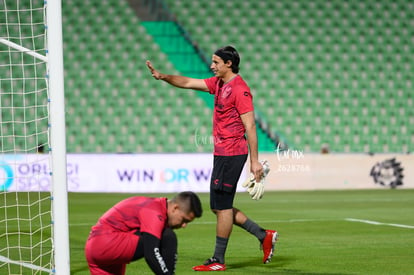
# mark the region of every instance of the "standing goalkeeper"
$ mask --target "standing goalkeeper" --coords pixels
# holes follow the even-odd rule
[[[225,253],[230,235],[234,224],[238,225],[257,237],[263,247],[263,263],[268,263],[273,255],[274,246],[277,239],[277,232],[273,230],[264,230],[238,209],[233,207],[234,198],[238,181],[250,150],[250,169],[257,182],[261,180],[264,172],[261,164],[258,160],[258,145],[252,97],[249,87],[238,73],[240,58],[236,49],[230,46],[226,46],[217,50],[212,56],[212,62],[210,68],[216,76],[205,79],[197,79],[176,75],[169,75],[161,73],[154,68],[150,61],[146,63],[153,77],[158,80],[162,80],[174,86],[181,88],[198,90],[214,94],[215,98],[213,124],[214,148],[214,163],[211,180],[210,191],[210,207],[217,217],[216,234],[216,242],[214,254],[202,265],[192,267],[197,271],[221,271],[226,270],[225,259]]]

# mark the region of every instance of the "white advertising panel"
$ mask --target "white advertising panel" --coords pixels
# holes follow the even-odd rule
[[[67,171],[68,191],[75,192],[101,192],[160,193],[178,192],[189,190],[196,192],[209,192],[210,180],[214,157],[210,154],[67,154]],[[50,170],[48,160],[38,162],[38,155],[31,155],[27,156],[1,156],[0,161],[0,190],[15,191],[50,191],[51,183]],[[245,172],[243,172],[240,181],[245,179]],[[239,192],[241,189],[241,184],[239,184]]]
[[[67,175],[68,191],[73,192],[152,193],[169,193],[190,190],[196,192],[209,192],[210,180],[213,163],[213,154],[67,154]],[[308,154],[297,151],[289,151],[281,153],[260,154],[260,159],[268,159],[271,170],[266,180],[265,190],[298,190],[391,188],[377,184],[369,173],[374,165],[385,160],[394,158],[400,163],[403,170],[403,185],[396,188],[414,188],[414,156],[406,154],[380,154],[372,156],[364,154]],[[0,155],[0,191],[49,191],[51,187],[50,165],[46,155],[35,154],[18,156],[10,155]],[[238,184],[238,191],[245,191],[241,184],[246,179],[249,166],[249,159]],[[384,169],[385,179],[394,170]]]
[[[414,155],[408,154],[377,154],[373,155],[363,154],[307,154],[301,151],[289,150],[267,154],[261,154],[260,158],[267,159],[271,169],[266,181],[266,190],[319,190],[323,189],[327,190],[332,189],[372,189],[391,188],[387,183],[395,178],[395,169],[402,169],[402,184],[396,188],[414,188]],[[383,167],[379,172],[385,184],[376,183],[371,173],[372,168],[377,164],[392,159],[401,166],[399,167]]]

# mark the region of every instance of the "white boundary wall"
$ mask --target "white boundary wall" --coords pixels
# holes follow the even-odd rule
[[[89,192],[166,193],[190,190],[197,192],[208,192],[213,160],[212,154],[67,154],[67,174],[68,190],[72,192]],[[358,189],[387,188],[375,184],[370,174],[371,168],[378,162],[395,157],[401,164],[404,169],[404,185],[397,188],[414,188],[414,155],[382,154],[372,156],[353,154],[304,154],[295,150],[282,153],[260,154],[260,159],[268,159],[271,169],[266,185],[266,190],[308,190],[331,189]],[[0,167],[0,179],[13,179],[8,185],[7,190],[12,191],[37,191],[39,184],[44,191],[50,190],[51,182],[47,160],[42,164],[32,163],[29,158],[20,158],[16,156],[1,155],[0,159],[5,164]],[[238,191],[244,191],[240,184],[247,176],[248,164],[239,182]],[[17,163],[12,169],[7,167],[7,163]],[[7,183],[0,180],[0,186]]]
[[[390,154],[379,154],[371,156],[364,154],[305,154],[293,151],[285,154],[279,153],[261,155],[261,157],[268,159],[272,170],[268,177],[266,190],[308,190],[331,189],[362,189],[385,188],[382,186],[374,183],[373,179],[370,175],[370,171],[375,164],[394,157],[401,165],[404,169],[403,174],[403,185],[397,188],[414,188],[414,155]]]

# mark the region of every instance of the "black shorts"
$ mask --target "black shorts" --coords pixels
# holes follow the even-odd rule
[[[237,183],[239,179],[244,166],[247,159],[247,155],[227,156],[214,156],[214,164],[211,178],[210,189],[210,209],[220,210],[229,209],[233,208],[233,202],[237,187]]]

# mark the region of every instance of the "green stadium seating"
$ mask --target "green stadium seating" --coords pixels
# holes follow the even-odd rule
[[[332,152],[412,152],[414,142],[414,102],[413,84],[414,74],[412,38],[413,32],[414,5],[411,0],[379,1],[360,0],[340,1],[275,0],[230,2],[219,1],[165,0],[170,11],[209,60],[212,51],[226,44],[234,44],[241,54],[241,74],[252,88],[257,111],[283,141],[291,147],[309,152],[319,152],[323,144],[329,144]],[[170,22],[141,22],[126,1],[109,1],[76,0],[63,2],[63,19],[67,138],[67,152],[211,152],[211,144],[196,146],[195,134],[210,135],[212,110],[197,93],[181,91],[162,82],[153,80],[145,67],[145,60],[150,59],[161,70],[178,73],[174,64],[181,61],[180,53],[194,50],[180,40],[173,42],[167,37],[154,39],[154,32],[161,31],[172,36],[181,34]],[[183,63],[181,70],[201,77],[205,73],[193,72],[193,68],[203,64]],[[181,49],[175,56],[169,54],[166,47],[161,48],[159,43]],[[1,113],[2,124],[12,116],[4,107]],[[2,106],[8,106],[8,98],[2,94]],[[10,128],[2,127],[2,135],[11,134]],[[34,124],[26,123],[23,127],[32,128]],[[163,23],[164,28],[152,27]],[[16,118],[25,115],[16,113]]]
[[[67,146],[69,152],[173,152],[192,151],[195,145],[188,141],[193,135],[194,127],[211,127],[211,116],[206,105],[197,105],[197,112],[203,113],[203,117],[198,117],[197,126],[187,121],[187,117],[194,117],[193,113],[186,112],[184,106],[190,106],[199,100],[196,94],[182,94],[170,87],[152,79],[145,65],[145,60],[151,59],[159,69],[174,72],[172,64],[166,59],[165,55],[147,32],[126,1],[111,3],[107,1],[83,1],[77,0],[63,3],[63,13],[65,72],[66,77],[65,86],[66,97],[69,113],[67,117]],[[210,147],[202,151],[211,151]]]
[[[271,126],[291,147],[306,148],[312,152],[318,152],[322,142],[328,144],[333,152],[412,152],[413,129],[401,134],[401,129],[411,126],[414,114],[412,103],[413,56],[410,26],[410,18],[414,18],[414,4],[409,0],[389,1],[385,0],[375,1],[290,1],[286,0],[264,1],[245,1],[228,9],[224,8],[227,4],[217,0],[212,0],[200,7],[197,2],[190,0],[166,0],[168,6],[204,52],[208,53],[225,44],[234,44],[241,54],[241,73],[247,80],[254,92],[257,109],[264,115]],[[219,25],[212,23],[212,18],[225,10],[228,23],[221,21]],[[223,27],[231,25],[231,31]],[[367,134],[360,130],[365,127]]]

